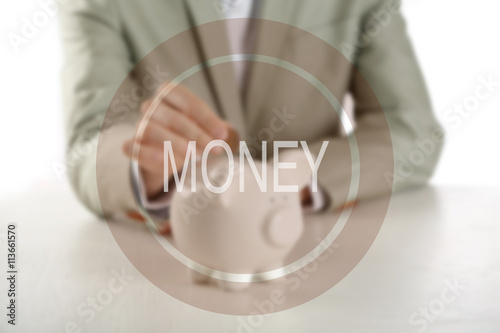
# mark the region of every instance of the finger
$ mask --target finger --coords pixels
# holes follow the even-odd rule
[[[178,110],[182,112],[187,116],[192,119],[211,136],[217,139],[226,140],[228,136],[228,129],[230,126],[224,121],[203,101],[194,94],[188,89],[181,85],[177,85],[173,90],[171,83],[161,86],[158,92],[163,97],[163,101]]]
[[[146,99],[141,105],[141,106],[140,110],[142,114],[145,114],[149,109],[153,103],[153,99]]]
[[[157,148],[144,145],[139,146],[135,144],[133,140],[128,140],[123,146],[123,151],[129,158],[137,160],[140,167],[152,173],[159,175],[163,173],[163,152]]]
[[[161,104],[154,112],[151,116],[148,121],[162,125],[163,127],[171,130],[183,137],[189,141],[196,141],[198,149],[203,150],[209,142],[213,140],[213,138],[194,122],[184,114],[174,110],[169,105]]]
[[[123,147],[124,153],[130,158],[138,161],[139,166],[147,171],[157,175],[162,175],[164,171],[163,165],[164,161],[164,154],[163,150],[157,147],[145,145],[138,145],[130,140],[125,143]],[[185,152],[179,152],[173,151],[173,155],[175,164],[177,169],[182,168],[185,158]],[[169,176],[175,171],[169,169]]]
[[[140,166],[153,173],[159,174],[163,171],[164,151],[164,142],[170,142],[171,144],[174,161],[177,169],[182,167],[184,163],[188,146],[188,141],[173,132],[163,128],[156,124],[152,123],[144,133],[140,142],[137,138],[127,141],[124,145],[124,152],[131,158],[137,160]]]
[[[239,145],[240,141],[238,132],[232,128],[229,128],[229,134],[227,139],[226,140],[232,151],[234,152],[239,150]]]
[[[163,150],[165,140],[171,142],[173,148],[175,153],[186,153],[188,146],[188,140],[175,132],[164,127],[157,123],[153,122],[149,122],[149,123],[140,137],[136,137],[135,141],[137,145],[138,144],[144,144],[155,147],[159,149]]]
[[[302,204],[302,206],[308,206],[312,205],[313,201],[312,200],[312,196],[310,190],[308,186],[305,186],[300,192],[300,200]]]

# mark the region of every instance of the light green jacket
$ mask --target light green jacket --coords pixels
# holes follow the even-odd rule
[[[232,124],[244,139],[271,140],[306,140],[316,154],[323,140],[331,140],[319,171],[319,183],[331,199],[331,208],[339,207],[353,199],[351,169],[353,137],[359,146],[360,166],[353,169],[361,175],[356,200],[363,200],[427,182],[433,171],[441,150],[440,128],[433,115],[427,93],[399,9],[399,1],[377,0],[263,0],[256,17],[267,20],[257,34],[255,53],[277,55],[287,63],[298,64],[295,72],[261,62],[249,67],[249,82],[242,98],[239,93],[232,66],[221,65],[214,69],[206,69],[194,79],[183,82]],[[120,86],[131,77],[137,82],[147,77],[166,81],[187,68],[190,63],[216,58],[229,52],[225,32],[219,21],[223,18],[217,0],[75,0],[61,6],[61,33],[66,57],[63,75],[64,102],[68,143],[67,164],[69,177],[78,196],[89,209],[100,215],[137,210],[130,178],[130,161],[122,154],[121,144],[135,134],[139,112],[137,106],[123,119],[114,121],[108,138],[97,144],[101,126]],[[341,102],[347,93],[353,96],[356,130],[347,137],[342,134],[344,126],[331,106],[318,91],[320,83],[306,84],[297,77],[301,69],[312,74],[332,90],[335,98]],[[295,115],[292,121],[284,121],[286,127],[268,131],[279,110]],[[187,34],[188,29],[206,23],[210,26]],[[285,25],[273,22],[284,23],[297,28],[284,29]],[[139,70],[129,75],[137,64]],[[174,36],[182,36],[176,44]]]

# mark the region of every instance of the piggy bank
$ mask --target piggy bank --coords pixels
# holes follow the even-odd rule
[[[196,177],[196,191],[192,192],[190,182],[186,183],[183,190],[174,194],[171,206],[171,223],[175,245],[180,252],[193,261],[208,268],[204,273],[189,269],[193,282],[201,283],[214,280],[223,288],[227,290],[245,289],[251,282],[233,282],[214,277],[210,272],[219,272],[252,274],[267,272],[283,267],[285,259],[300,237],[303,229],[303,216],[299,192],[274,192],[273,187],[274,174],[272,163],[264,164],[267,171],[267,191],[262,191],[248,161],[240,165],[235,163],[233,181],[223,193],[214,193],[208,190],[202,176]],[[226,181],[229,170],[227,160],[212,162],[206,174],[213,185],[220,186]],[[310,181],[310,175],[304,167],[278,175],[280,184],[295,184],[299,189]],[[256,170],[261,173],[263,164],[255,160]],[[241,192],[240,182],[244,182],[244,188]]]

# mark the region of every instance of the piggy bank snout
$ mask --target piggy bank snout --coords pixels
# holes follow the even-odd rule
[[[273,211],[268,218],[266,225],[266,238],[275,246],[281,247],[293,245],[299,238],[302,232],[303,226],[302,215],[284,207]]]

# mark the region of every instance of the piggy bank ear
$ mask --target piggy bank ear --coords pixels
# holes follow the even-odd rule
[[[299,190],[311,183],[312,177],[312,173],[311,168],[307,159],[305,152],[301,149],[283,149],[279,154],[277,162],[282,163],[296,163],[296,169],[279,169],[279,185],[298,185]],[[315,159],[314,155],[313,157],[314,161]],[[274,176],[276,177],[276,173]]]
[[[285,208],[273,213],[270,217],[267,224],[266,236],[273,245],[280,247],[292,245],[298,240],[302,233],[303,229],[303,223],[302,214],[298,213],[294,210]]]

